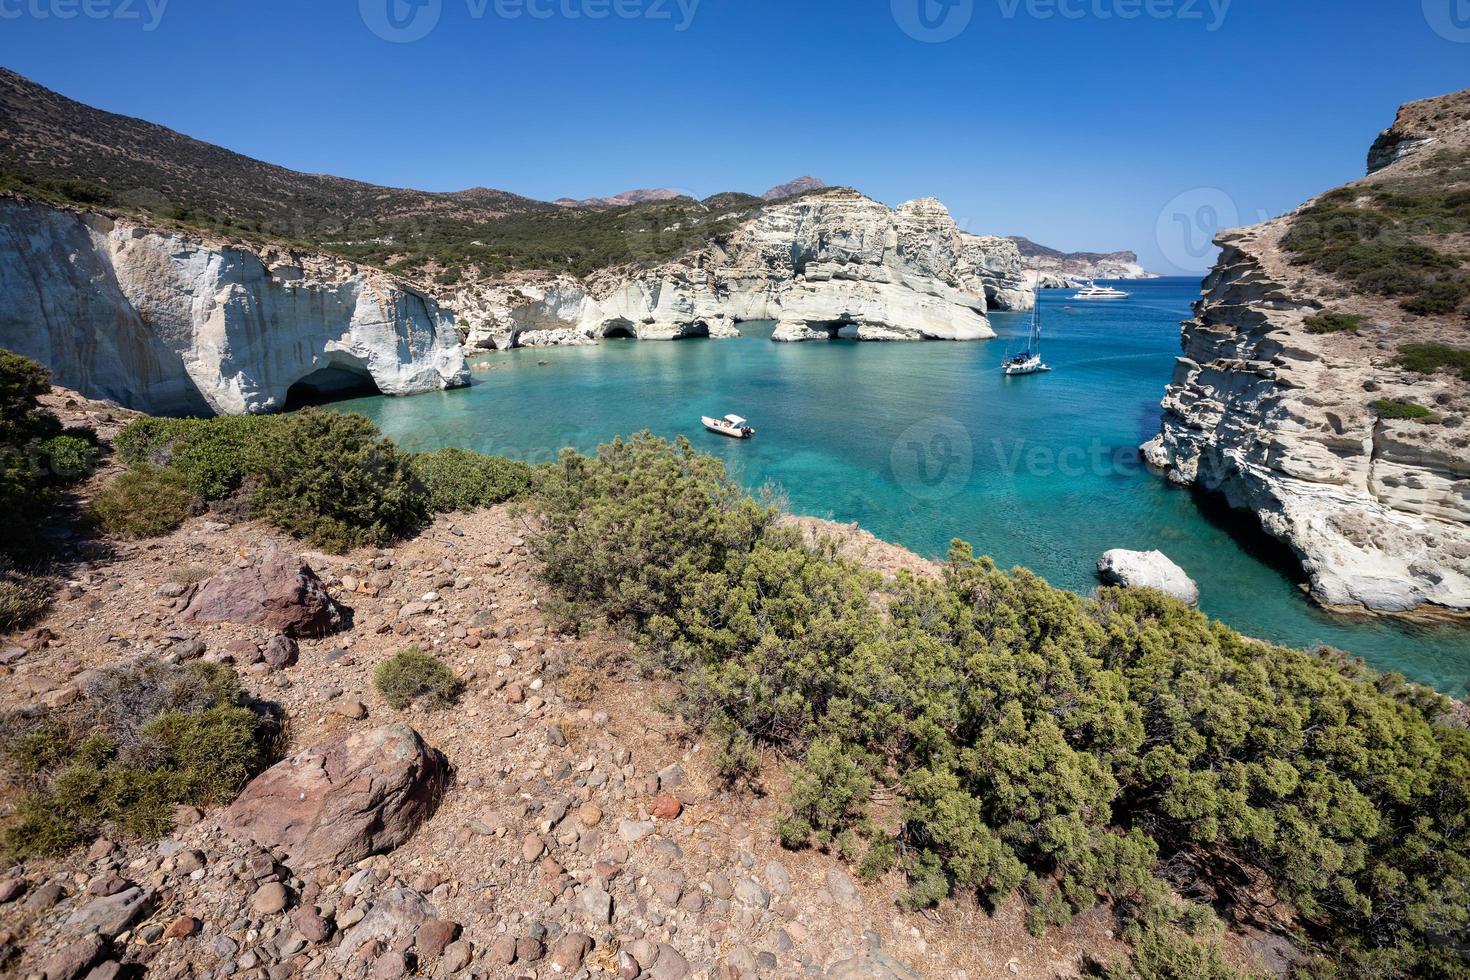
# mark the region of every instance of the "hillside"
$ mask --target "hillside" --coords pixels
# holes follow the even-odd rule
[[[1099,252],[1064,252],[1039,244],[1021,236],[1007,236],[1018,248],[1027,268],[1035,268],[1041,272],[1068,279],[1113,278],[1131,279],[1154,278],[1154,274],[1147,272],[1139,263],[1137,254],[1131,251]]]
[[[663,190],[640,190],[596,201],[545,203],[487,187],[444,193],[385,187],[329,176],[299,173],[202,142],[156,124],[91,108],[47,89],[11,71],[0,68],[0,192],[131,215],[161,227],[257,241],[264,239],[330,253],[414,278],[435,278],[444,285],[521,270],[582,275],[603,267],[663,262],[725,233],[762,204],[761,200],[744,194],[721,194],[703,203]]]

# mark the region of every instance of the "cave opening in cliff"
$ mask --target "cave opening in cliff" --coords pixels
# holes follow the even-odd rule
[[[615,319],[604,324],[601,335],[605,339],[633,339],[637,338],[632,322],[624,319]]]
[[[359,397],[382,394],[371,377],[365,371],[343,366],[332,365],[317,370],[298,380],[288,388],[285,409],[289,411],[313,405],[319,405]]]
[[[829,340],[848,339],[857,339],[858,324],[854,321],[845,319],[826,321],[808,321],[808,327],[813,330],[826,332]]]

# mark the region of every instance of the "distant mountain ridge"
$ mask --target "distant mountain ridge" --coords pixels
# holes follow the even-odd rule
[[[674,200],[680,198],[693,198],[691,194],[667,188],[645,188],[627,191],[612,196],[578,199],[563,197],[551,202],[562,207],[619,207],[651,202]],[[772,188],[759,196],[759,200],[776,201],[817,190],[827,189],[828,185],[819,177],[805,175]],[[754,195],[746,195],[740,192],[725,192],[705,201],[721,199],[729,196],[756,199]]]
[[[778,200],[794,196],[811,191],[823,189],[828,186],[822,179],[811,175],[804,175],[784,184],[772,188],[761,195],[762,199],[769,201]]]

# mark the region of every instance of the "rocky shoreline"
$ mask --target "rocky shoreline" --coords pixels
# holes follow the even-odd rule
[[[1354,293],[1336,279],[1294,262],[1282,243],[1300,212],[1219,236],[1222,253],[1182,334],[1183,352],[1164,398],[1162,432],[1143,447],[1144,457],[1178,483],[1197,485],[1256,515],[1263,529],[1289,547],[1308,576],[1312,597],[1330,610],[1436,618],[1463,618],[1470,610],[1470,462],[1461,428],[1470,417],[1470,383],[1451,372],[1416,373],[1396,362],[1395,353],[1408,342],[1441,341],[1455,329],[1451,317],[1410,316],[1391,299]],[[1429,146],[1452,151],[1470,147],[1470,117],[1459,111],[1452,127],[1430,106],[1425,112],[1442,123],[1433,138],[1380,137],[1372,156],[1382,167],[1352,186],[1361,190],[1415,176]],[[1313,319],[1326,310],[1361,327],[1323,330]],[[1384,406],[1413,405],[1419,417],[1391,417]]]

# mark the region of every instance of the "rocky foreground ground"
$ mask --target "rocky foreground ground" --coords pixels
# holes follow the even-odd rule
[[[406,976],[625,977],[950,977],[1075,975],[1089,956],[1107,960],[1124,952],[1105,910],[1094,911],[1040,940],[1027,935],[1014,905],[992,914],[964,900],[923,915],[899,912],[900,877],[866,884],[832,854],[782,851],[772,829],[785,783],[779,759],[768,757],[759,789],[731,790],[716,780],[698,733],[668,710],[669,682],[640,676],[629,646],[612,634],[562,635],[546,627],[523,519],[502,508],[442,520],[399,548],[336,557],[313,553],[268,527],[203,514],[166,539],[81,546],[52,608],[38,628],[0,643],[0,705],[61,705],[78,697],[90,671],[136,657],[233,661],[250,693],[279,707],[287,722],[286,762],[256,779],[233,805],[206,812],[181,807],[173,833],[159,841],[100,840],[63,860],[26,862],[0,872],[0,936],[8,975],[56,978],[147,975],[165,977]],[[453,708],[393,710],[372,687],[373,666],[410,644],[433,651],[464,680],[464,694]],[[855,532],[845,547],[890,569],[917,561]],[[318,639],[287,637],[301,617],[329,616],[341,613],[339,631]]]

